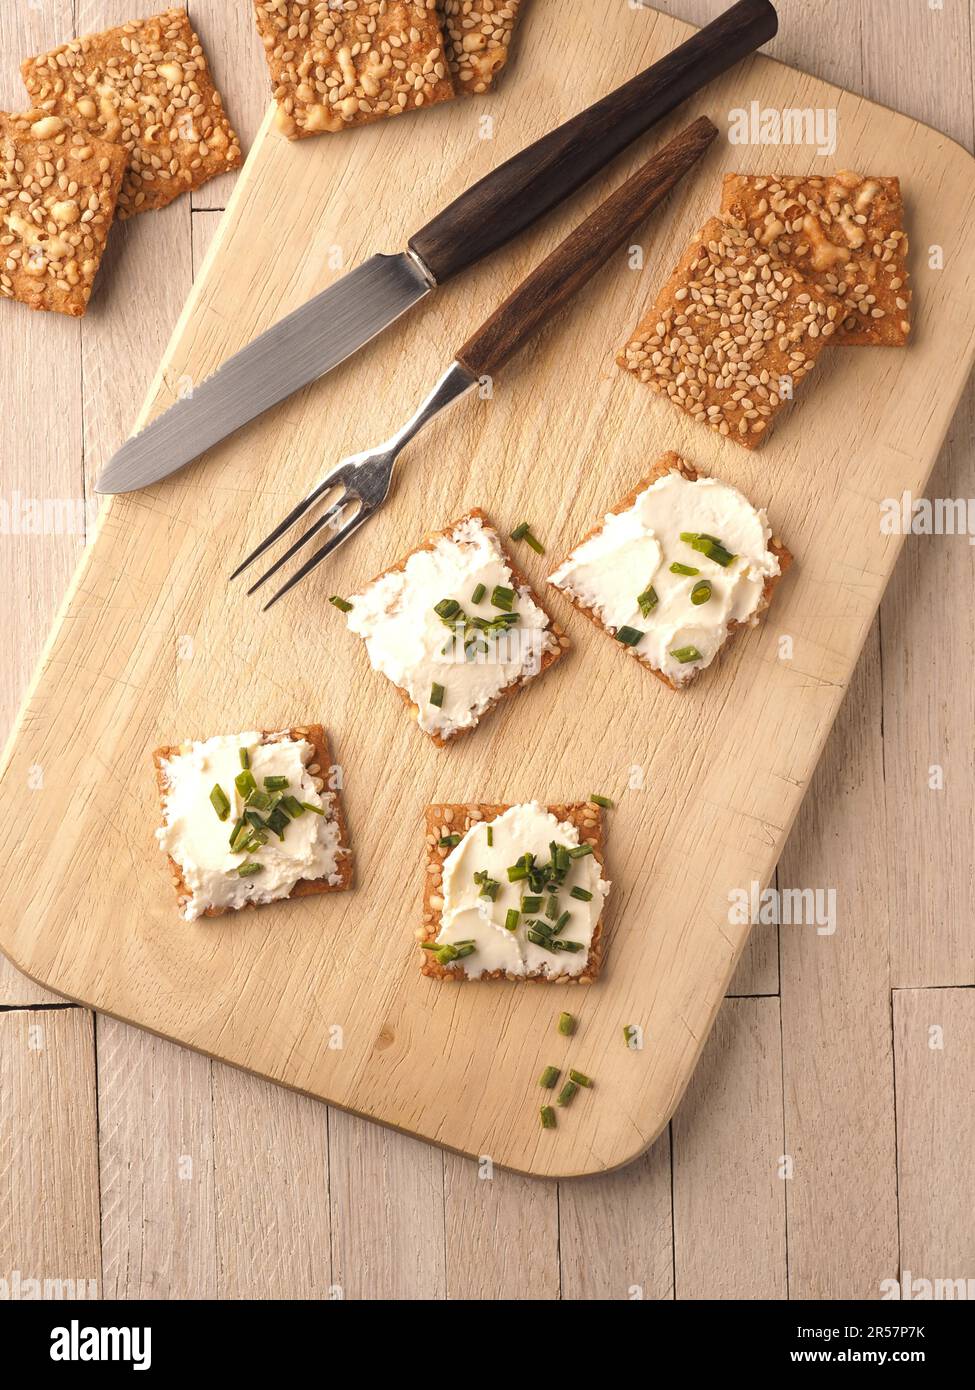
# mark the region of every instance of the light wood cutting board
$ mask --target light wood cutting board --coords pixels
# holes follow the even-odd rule
[[[435,296],[363,353],[167,483],[111,502],[75,579],[4,757],[0,807],[7,830],[0,945],[19,968],[56,991],[222,1059],[412,1133],[529,1173],[568,1176],[614,1168],[639,1155],[665,1124],[687,1083],[748,933],[729,922],[728,890],[768,881],[845,690],[901,543],[879,531],[879,501],[923,489],[972,363],[975,298],[968,251],[975,212],[975,163],[945,136],[767,59],[755,59],[712,86],[537,231]],[[427,217],[508,155],[676,46],[690,30],[653,11],[586,3],[530,5],[517,59],[498,94],[340,136],[289,144],[265,122],[138,423],[326,284],[375,250],[397,250]],[[613,355],[698,225],[717,209],[724,170],[821,171],[845,167],[901,176],[910,209],[917,327],[910,350],[832,350],[763,449],[751,455],[693,425],[614,366]],[[400,423],[472,329],[561,236],[679,127],[704,112],[726,131],[729,111],[757,99],[762,105],[838,109],[838,152],[717,145],[644,232],[642,271],[620,256],[497,382],[493,400],[463,404],[431,429],[402,461],[389,507],[353,543],[267,616],[225,578],[245,551],[344,453],[378,441]],[[670,447],[762,503],[798,560],[763,627],[746,635],[686,695],[673,695],[542,584],[549,567]],[[416,943],[423,872],[422,808],[430,801],[570,801],[595,790],[615,797],[607,841],[611,896],[607,969],[597,986],[442,985],[419,978]],[[544,560],[519,547],[518,557],[574,640],[570,657],[455,746],[440,751],[419,733],[326,596],[348,591],[473,504],[485,508],[503,530],[527,516],[549,547]],[[152,839],[158,816],[150,750],[183,738],[313,720],[325,722],[344,770],[357,888],[189,926],[177,917],[168,870]],[[539,1129],[537,1074],[548,1063],[574,1065],[597,1078],[550,1133]],[[561,1008],[581,1020],[571,1041],[554,1031]],[[642,1025],[644,1049],[623,1046],[623,1025]],[[944,270],[928,269],[929,246],[943,247]]]

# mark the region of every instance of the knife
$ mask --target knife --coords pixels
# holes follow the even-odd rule
[[[405,252],[375,255],[253,340],[121,447],[96,481],[96,492],[112,494],[136,490],[170,475],[296,391],[317,380],[370,341],[436,288],[509,242],[575,192],[636,139],[695,92],[776,35],[778,15],[769,0],[741,0],[651,67],[517,154],[468,189],[409,239]]]

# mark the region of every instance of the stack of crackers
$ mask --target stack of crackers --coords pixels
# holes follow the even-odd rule
[[[0,115],[0,247],[3,251],[0,294],[33,307],[78,316],[84,314],[113,220],[156,209],[241,163],[241,148],[213,82],[203,50],[184,9],[171,8],[158,15],[73,41],[21,64],[33,109],[22,115]]]
[[[616,358],[619,365],[701,423],[749,449],[762,443],[773,420],[828,345],[906,347],[911,329],[904,209],[898,179],[843,171],[830,176],[779,176],[729,174],[725,176],[721,212],[697,233],[653,305]]]

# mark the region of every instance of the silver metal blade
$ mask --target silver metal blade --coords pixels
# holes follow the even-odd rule
[[[337,366],[424,297],[433,286],[409,254],[375,255],[269,329],[221,365],[217,371],[125,443],[106,466],[95,484],[98,493],[118,493],[136,490],[171,474],[265,411]]]

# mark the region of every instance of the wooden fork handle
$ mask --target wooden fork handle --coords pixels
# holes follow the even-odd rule
[[[702,155],[719,132],[709,119],[702,116],[674,139],[619,188],[583,222],[526,278],[461,348],[455,359],[477,379],[494,373],[520,349],[532,335],[578,291],[628,238]]]

